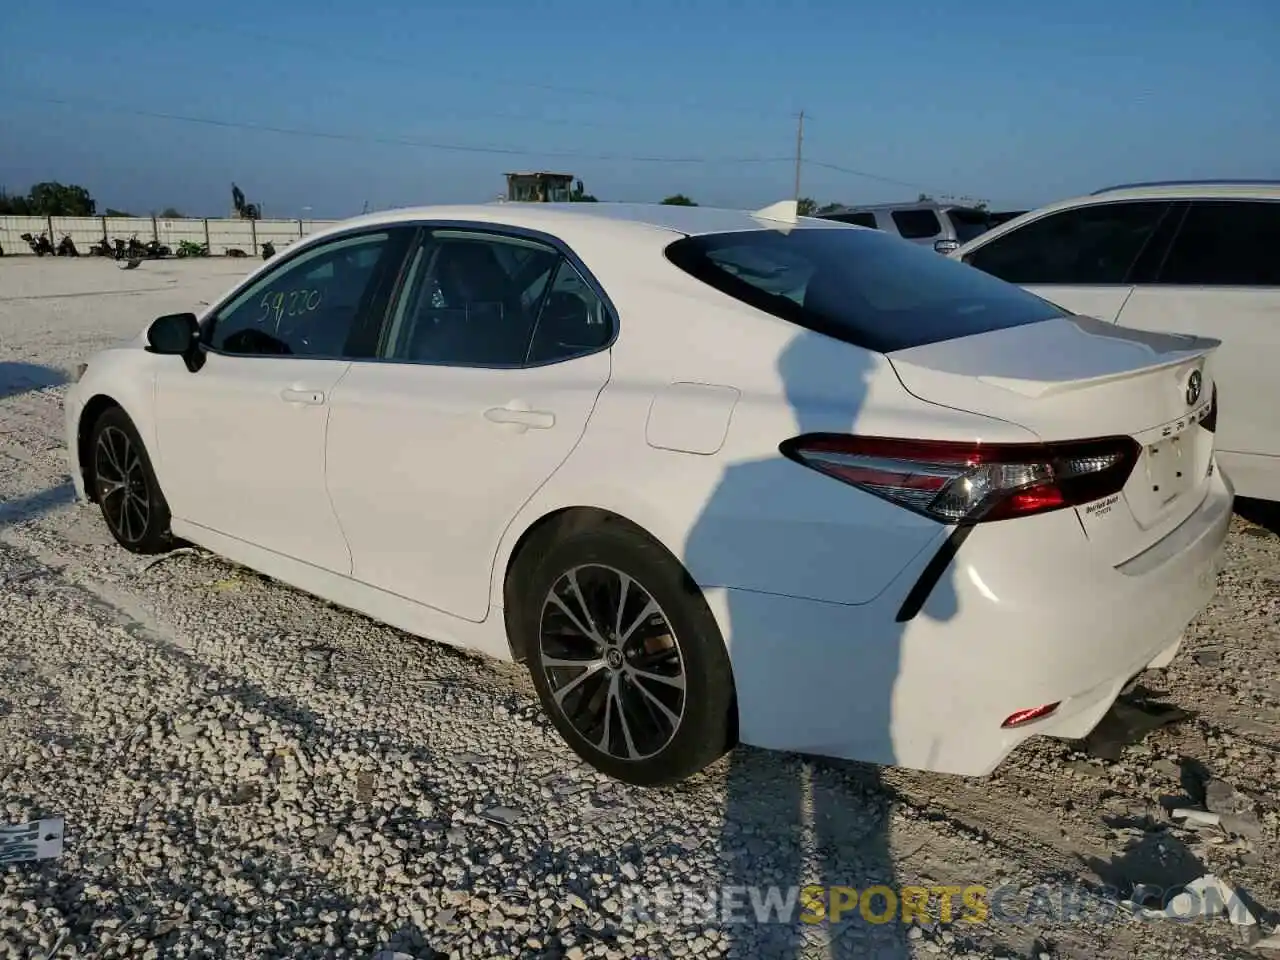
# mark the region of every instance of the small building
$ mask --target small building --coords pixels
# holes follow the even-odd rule
[[[505,173],[507,181],[507,200],[513,202],[570,202],[575,176],[570,174],[545,172]]]

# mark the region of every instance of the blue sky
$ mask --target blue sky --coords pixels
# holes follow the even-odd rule
[[[233,178],[268,216],[341,216],[401,204],[493,200],[512,169],[559,169],[577,174],[603,200],[655,200],[679,191],[709,205],[758,206],[792,195],[796,112],[807,112],[802,193],[822,201],[867,202],[912,198],[921,190],[985,198],[998,207],[1030,206],[1126,180],[1221,176],[1280,178],[1280,4],[1275,0],[1084,0],[901,0],[897,4],[825,0],[616,0],[588,3],[577,0],[382,0],[336,5],[296,0],[103,4],[21,0],[5,11],[0,66],[0,183],[14,192],[41,178],[81,183],[107,205],[143,212],[171,205],[195,214],[224,215]],[[138,112],[337,134],[345,140],[164,120]],[[513,154],[433,149],[403,141],[507,149]],[[649,162],[645,158],[691,158],[699,162]]]

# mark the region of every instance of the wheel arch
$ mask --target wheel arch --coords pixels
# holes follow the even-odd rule
[[[513,619],[519,585],[556,538],[574,530],[610,523],[624,525],[663,548],[690,576],[684,565],[666,543],[644,526],[625,515],[603,507],[584,505],[567,505],[543,512],[524,526],[507,555],[500,584],[502,608],[508,643],[513,661],[524,662],[527,656],[523,639]]]
[[[106,394],[98,393],[91,397],[84,405],[80,413],[76,433],[76,444],[78,468],[84,486],[85,496],[89,502],[96,503],[96,479],[91,448],[93,428],[101,416],[108,410],[115,408],[122,409],[128,417],[128,411],[114,398]]]

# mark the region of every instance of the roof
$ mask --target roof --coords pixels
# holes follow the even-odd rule
[[[1280,190],[1280,180],[1220,179],[1204,179],[1200,180],[1183,180],[1155,181],[1121,184],[1094,191],[1093,196],[1118,192],[1141,192],[1145,195],[1154,193],[1164,196],[1203,196],[1207,193],[1212,196],[1225,195],[1233,196],[1240,192],[1251,194],[1260,191],[1270,193]],[[1222,195],[1217,191],[1226,191]]]
[[[427,206],[381,211],[347,220],[331,229],[349,229],[354,226],[387,224],[423,220],[466,221],[521,227],[557,235],[565,231],[577,233],[606,231],[611,233],[640,235],[661,232],[671,237],[740,231],[770,229],[772,221],[757,218],[749,211],[697,206],[693,207],[655,204],[609,203],[499,203],[447,206]],[[854,229],[838,222],[813,218],[799,218],[796,228]]]
[[[826,212],[821,216],[841,215],[849,213],[862,212],[891,211],[924,209],[933,210],[968,209],[976,209],[974,205],[957,202],[945,201],[910,201],[898,203],[885,203],[845,206]]]
[[[504,175],[508,177],[547,177],[572,180],[575,176],[573,174],[542,171],[533,171],[531,172],[509,172]]]

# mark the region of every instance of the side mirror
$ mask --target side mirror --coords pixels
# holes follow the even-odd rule
[[[153,321],[147,331],[148,351],[163,355],[187,355],[196,344],[199,334],[198,320],[193,313],[181,313],[162,316]]]
[[[958,241],[949,239],[942,239],[935,242],[934,247],[935,251],[944,255],[948,255],[959,249],[960,245]]]

